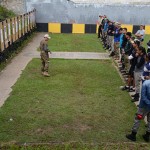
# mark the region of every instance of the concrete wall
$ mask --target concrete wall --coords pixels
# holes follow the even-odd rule
[[[144,3],[145,4],[146,4],[150,3],[150,0],[70,0],[76,3],[94,3],[107,4],[105,5],[110,4],[139,4],[140,5]]]
[[[37,12],[36,19],[38,23],[58,22],[63,23],[79,23],[90,24],[94,24],[97,22],[99,13],[100,14],[105,14],[110,18],[115,21],[120,21],[121,23],[128,24],[150,24],[150,17],[149,13],[150,7],[149,2],[150,4],[150,0],[0,0],[0,4],[1,4],[5,5],[8,9],[12,9],[13,10],[18,14],[22,14],[33,9],[34,8],[36,8]],[[148,5],[143,5],[143,4],[147,4]]]
[[[143,24],[150,24],[150,14],[149,16],[150,5],[132,5],[126,4],[122,5],[118,4],[108,5],[103,5],[99,3],[95,4],[75,3],[71,1],[63,0],[43,0],[41,3],[41,0],[26,0],[27,4],[27,9],[28,11],[32,9],[32,8],[36,8],[37,12],[37,16],[36,18],[38,23],[58,22],[63,23],[77,23],[94,24],[97,22],[99,13],[100,14],[106,14],[110,18],[115,21],[119,21],[125,24],[138,24],[136,25]]]

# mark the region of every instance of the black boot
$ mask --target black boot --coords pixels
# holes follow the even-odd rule
[[[112,51],[109,56],[110,57],[115,55],[114,51],[113,53]]]
[[[143,138],[145,142],[149,142],[150,140],[150,133],[148,132],[146,132],[143,136]]]
[[[139,97],[139,93],[137,93],[135,94],[130,96],[133,97],[136,98],[134,97]]]
[[[140,100],[137,98],[135,98],[130,101],[132,102],[138,102]]]
[[[126,138],[132,141],[136,141],[136,135],[137,133],[132,131],[132,133],[127,135],[126,134]]]
[[[135,98],[131,100],[131,102],[135,102],[139,101],[139,97],[133,97]]]

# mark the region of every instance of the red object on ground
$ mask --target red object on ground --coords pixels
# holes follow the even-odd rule
[[[137,117],[140,121],[143,117],[141,114],[138,114]]]

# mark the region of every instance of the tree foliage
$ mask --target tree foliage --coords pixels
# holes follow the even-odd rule
[[[6,8],[2,6],[0,6],[0,21],[2,21],[6,19],[7,18],[11,18],[17,15],[13,12],[14,11],[9,10]]]

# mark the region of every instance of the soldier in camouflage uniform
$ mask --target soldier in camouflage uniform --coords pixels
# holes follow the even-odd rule
[[[49,76],[48,71],[49,63],[48,59],[49,60],[48,52],[50,52],[51,53],[49,49],[48,48],[48,41],[50,38],[50,37],[47,33],[44,37],[44,38],[40,43],[40,47],[41,55],[40,53],[42,64],[41,70],[43,75],[48,77]]]

